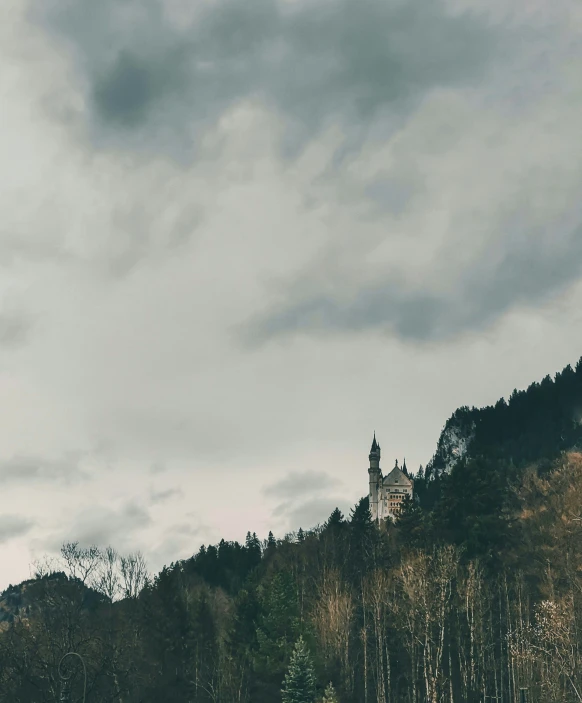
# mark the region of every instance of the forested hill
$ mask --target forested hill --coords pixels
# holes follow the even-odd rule
[[[519,700],[521,687],[529,691],[528,703],[581,703],[582,693],[582,454],[575,449],[581,437],[579,414],[582,403],[582,360],[573,371],[570,367],[487,409],[460,408],[445,425],[433,462],[415,478],[416,500],[408,500],[398,521],[373,524],[367,497],[360,499],[347,517],[336,508],[322,525],[262,542],[250,531],[244,543],[224,541],[199,548],[190,558],[172,564],[150,579],[139,554],[120,557],[115,551],[65,544],[60,567],[0,594],[0,701],[32,703],[62,700],[57,666],[65,652],[78,651],[87,666],[87,703],[483,703]],[[82,700],[83,677],[72,678],[72,700]]]
[[[539,382],[534,382],[525,391],[514,390],[507,401],[502,398],[495,405],[482,408],[461,407],[448,419],[438,441],[435,455],[426,467],[426,476],[432,478],[449,473],[459,460],[481,457],[491,461],[500,461],[512,464],[519,468],[534,462],[553,459],[562,452],[582,445],[582,357],[574,370],[568,365],[552,379],[549,375]]]

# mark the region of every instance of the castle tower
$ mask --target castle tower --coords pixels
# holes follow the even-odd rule
[[[368,471],[369,475],[369,505],[373,520],[377,520],[379,515],[378,511],[379,491],[379,487],[382,477],[380,467],[380,453],[381,455],[380,445],[376,442],[375,431],[373,441],[369,455],[369,461],[370,463]]]

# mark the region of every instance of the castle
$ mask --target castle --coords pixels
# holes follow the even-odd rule
[[[397,518],[400,512],[402,502],[407,495],[412,498],[413,492],[413,484],[406,474],[406,466],[405,459],[401,470],[398,466],[397,459],[393,469],[384,478],[380,466],[380,446],[377,442],[374,432],[374,437],[369,456],[370,465],[368,470],[369,476],[369,505],[373,520],[379,521],[388,517],[393,519]]]

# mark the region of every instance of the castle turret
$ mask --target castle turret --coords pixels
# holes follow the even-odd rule
[[[369,455],[369,461],[370,463],[368,471],[369,475],[369,505],[373,520],[378,520],[378,498],[379,484],[381,480],[380,459],[381,449],[380,451],[380,446],[377,442],[374,431],[374,436],[373,441]]]

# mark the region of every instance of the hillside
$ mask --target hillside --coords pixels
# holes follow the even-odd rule
[[[336,508],[322,527],[264,541],[249,533],[244,544],[226,541],[202,547],[190,558],[166,567],[150,582],[143,577],[138,589],[127,567],[140,559],[126,559],[123,573],[117,571],[113,552],[82,551],[74,542],[68,550],[70,574],[54,573],[7,589],[0,598],[0,700],[28,703],[58,700],[57,662],[67,650],[79,651],[87,664],[87,701],[135,703],[281,703],[286,674],[292,670],[299,681],[310,677],[317,693],[308,703],[322,703],[325,689],[328,702],[349,703],[477,703],[519,700],[519,688],[527,688],[530,703],[579,703],[582,685],[582,455],[579,451],[582,363],[568,368],[489,408],[459,408],[445,425],[432,460],[414,481],[419,501],[408,501],[398,523],[372,524],[367,498],[360,499],[346,519]],[[77,561],[101,576],[89,589],[73,576]],[[107,596],[125,573],[122,598]],[[80,678],[72,682],[79,697]]]
[[[73,587],[81,595],[81,607],[85,612],[94,609],[104,600],[104,596],[95,590],[85,586],[79,582],[68,578],[64,572],[59,571],[44,575],[42,578],[26,580],[16,585],[11,585],[0,594],[0,631],[6,631],[15,621],[26,622],[35,617],[42,601],[56,593],[63,594]]]

